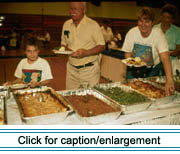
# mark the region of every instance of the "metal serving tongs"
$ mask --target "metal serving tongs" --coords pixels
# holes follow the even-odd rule
[[[81,84],[79,88],[82,89],[86,90],[90,88],[90,86],[87,82],[87,84]],[[84,101],[85,103],[88,102],[88,96],[86,95],[84,95],[84,99],[85,97]]]
[[[82,89],[86,90],[90,88],[90,86],[87,82],[87,84],[81,84],[79,88]],[[84,95],[84,103],[87,103],[88,101],[88,95],[86,95],[88,94]],[[87,113],[88,116],[92,116],[93,114],[94,113],[90,110],[88,110]]]

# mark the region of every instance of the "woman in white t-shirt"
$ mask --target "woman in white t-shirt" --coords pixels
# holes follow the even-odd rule
[[[39,57],[38,55],[40,51],[39,52],[38,42],[36,38],[29,38],[25,44],[25,53],[27,58],[22,59],[19,63],[16,69],[15,74],[16,80],[11,82],[7,82],[6,84],[12,84],[24,82],[25,83],[29,83],[30,87],[33,87],[46,85],[50,83],[53,78],[52,75],[50,67],[48,63],[45,59]]]
[[[140,77],[137,75],[140,75],[145,74],[145,76],[143,77],[158,76],[161,69],[160,64],[160,60],[161,60],[165,71],[166,79],[166,84],[165,88],[166,90],[166,94],[169,95],[174,91],[174,84],[172,76],[172,69],[170,61],[169,53],[168,48],[168,43],[163,32],[158,28],[153,26],[154,18],[154,14],[150,8],[146,7],[145,7],[140,10],[138,17],[138,26],[131,29],[128,32],[125,38],[124,45],[123,43],[122,51],[125,51],[125,58],[132,57],[140,57],[142,61],[147,62],[145,63],[149,66],[148,67],[141,69],[143,68],[138,68],[134,69],[135,71],[131,69],[127,72],[127,78],[135,78]],[[142,77],[144,76],[139,76]]]

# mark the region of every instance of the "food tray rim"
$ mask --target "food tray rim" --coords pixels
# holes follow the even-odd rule
[[[103,87],[102,88],[106,86],[108,86],[108,88],[115,87],[125,88],[131,91],[133,91],[147,98],[147,99],[149,99],[143,103],[151,102],[151,101],[155,101],[157,99],[149,97],[145,95],[137,90],[132,88],[129,86],[124,85],[124,82],[114,82],[112,83],[107,83],[99,84],[96,86],[94,87],[101,87],[99,88]],[[133,103],[132,105],[138,104],[143,102],[136,102],[138,103]],[[126,104],[128,105],[132,106],[131,105],[131,104]]]
[[[149,80],[153,78],[159,78],[159,77],[160,76],[152,76],[154,77],[142,78],[130,79],[127,81],[134,81],[138,80],[143,81],[147,83],[151,84],[156,87],[162,89],[160,90],[165,90],[165,87],[155,82]],[[180,94],[180,92],[179,92],[175,90],[174,91],[175,96],[176,94]],[[155,98],[155,100],[162,99],[160,98]],[[163,76],[161,77],[160,78],[164,77],[162,78],[164,78],[165,81],[165,76]],[[165,97],[167,97],[166,95]]]
[[[64,100],[67,104],[66,105],[69,109],[68,111],[55,113],[48,114],[35,116],[31,117],[25,117],[22,107],[22,106],[18,101],[16,97],[17,94],[23,95],[23,94],[27,92],[27,93],[40,92],[45,92],[49,90],[51,90],[49,91],[53,90],[52,88],[48,87],[45,86],[45,87],[41,89],[42,88],[26,89],[17,90],[13,92],[13,96],[18,106],[18,108],[20,112],[21,119],[25,122],[28,123],[28,121],[34,120],[38,121],[37,120],[41,118],[50,116],[54,115],[58,114],[56,115],[61,115],[61,114],[65,116],[64,120],[71,112],[74,112],[72,106],[70,106],[68,102],[66,102],[66,99],[65,101],[64,97],[60,96],[64,99]]]
[[[2,109],[3,113],[3,125],[7,124],[7,117],[6,112],[7,114],[6,108],[6,104],[5,106],[6,102],[6,96],[2,95],[1,94],[0,98],[2,102],[1,106],[0,107]]]
[[[119,116],[120,118],[120,116],[123,111],[123,106],[119,105],[119,103],[113,100],[106,96],[102,95],[102,94],[97,92],[94,88],[90,88],[86,89],[82,89],[70,90],[66,90],[58,91],[59,95],[60,93],[71,105],[70,101],[64,96],[70,96],[74,94],[77,95],[78,92],[81,93],[79,92],[87,94],[89,92],[96,93],[96,94],[101,96],[102,97],[107,101],[112,102],[110,103],[116,104],[114,105],[120,109],[119,111],[107,113],[94,116],[88,117],[83,117],[80,115],[79,114],[75,108],[74,107],[72,108],[76,111],[76,115],[80,118],[80,120],[84,121],[89,124],[90,123],[92,122],[89,122],[89,119],[91,119],[105,115],[108,116],[108,114],[114,114],[112,113],[116,114],[116,118],[114,118],[114,120],[118,118]],[[103,123],[105,122],[100,122]],[[106,101],[105,103],[107,103]]]

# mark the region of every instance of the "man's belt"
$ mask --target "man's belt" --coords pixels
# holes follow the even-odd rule
[[[78,69],[86,67],[93,66],[94,65],[93,62],[88,63],[83,65],[76,66],[72,65],[74,67]]]

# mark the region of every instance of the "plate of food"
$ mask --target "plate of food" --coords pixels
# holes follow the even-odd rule
[[[53,49],[53,52],[56,54],[64,54],[68,55],[72,54],[72,51],[69,51],[65,50],[65,47],[55,47],[57,48]]]
[[[122,62],[128,66],[132,67],[132,66],[136,67],[140,67],[147,66],[147,64],[143,61],[142,61],[140,57],[134,57],[136,58],[129,57],[131,58],[123,59]]]
[[[28,87],[28,84],[21,83],[18,83],[14,84],[8,86],[12,89],[19,89]]]

